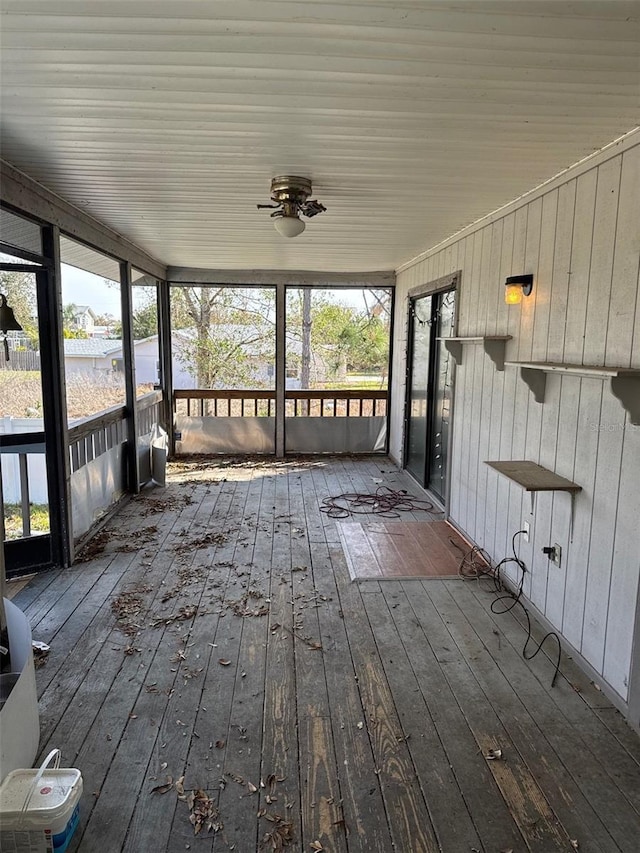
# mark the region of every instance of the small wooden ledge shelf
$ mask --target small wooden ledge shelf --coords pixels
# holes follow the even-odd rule
[[[507,361],[506,366],[515,366],[519,368],[520,375],[532,392],[536,401],[540,403],[544,403],[546,391],[546,379],[548,373],[569,374],[609,380],[612,393],[621,402],[624,409],[629,414],[631,423],[635,425],[640,425],[640,370],[636,369],[625,368],[538,362],[515,362]]]
[[[573,541],[574,500],[576,493],[581,491],[582,487],[548,469],[528,460],[484,461],[487,465],[502,475],[524,488],[531,496],[531,513],[533,514],[535,506],[535,497],[538,492],[547,491],[555,492],[560,491],[569,493],[571,497],[569,536],[570,541]]]
[[[527,492],[552,491],[563,491],[574,493],[581,491],[582,487],[559,475],[531,461],[523,460],[519,461],[486,461],[485,464],[494,469],[499,473],[523,487]]]
[[[462,364],[463,360],[463,346],[466,344],[482,345],[485,353],[489,356],[495,365],[497,370],[503,371],[505,363],[505,343],[513,337],[510,335],[502,335],[500,336],[480,336],[458,337],[446,337],[438,338],[439,341],[443,342],[445,347],[455,360],[458,365]]]

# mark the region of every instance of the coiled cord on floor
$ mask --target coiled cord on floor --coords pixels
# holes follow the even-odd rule
[[[531,619],[528,610],[522,602],[524,579],[527,569],[525,564],[520,558],[516,549],[516,538],[526,531],[520,530],[512,536],[512,550],[513,556],[504,558],[494,566],[488,554],[481,548],[475,546],[468,552],[464,553],[459,568],[459,574],[465,580],[481,578],[487,576],[493,580],[495,597],[490,606],[491,612],[497,615],[508,613],[518,606],[523,610],[526,620],[526,637],[521,653],[526,661],[532,660],[541,650],[547,639],[552,638],[557,642],[558,652],[551,687],[555,686],[560,667],[561,657],[561,642],[557,633],[551,630],[537,643],[533,640]],[[502,573],[505,567],[514,562],[520,571],[520,578],[515,592],[508,588],[502,580]],[[535,643],[535,649],[529,650],[530,643]]]
[[[423,511],[433,513],[439,512],[430,501],[414,497],[405,490],[394,490],[385,486],[381,486],[373,493],[344,493],[340,495],[327,497],[323,499],[320,511],[335,519],[340,519],[359,514],[375,514],[385,518],[399,518],[401,512],[410,512]]]

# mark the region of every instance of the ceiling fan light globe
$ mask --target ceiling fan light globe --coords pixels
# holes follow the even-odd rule
[[[285,237],[291,238],[300,235],[305,229],[305,223],[297,217],[287,216],[276,217],[274,221],[275,227],[279,234]]]

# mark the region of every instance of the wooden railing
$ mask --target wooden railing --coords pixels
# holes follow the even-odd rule
[[[127,411],[126,406],[118,404],[95,415],[74,422],[69,429],[69,446],[72,471],[75,472],[94,459],[125,441],[127,437],[126,415]]]
[[[144,395],[136,400],[137,422],[137,431],[139,436],[144,436],[150,433],[155,423],[160,423],[161,418],[160,407],[163,400],[163,392],[160,390],[155,390]]]
[[[386,415],[388,395],[387,390],[290,390],[285,391],[285,417],[370,417]],[[174,413],[191,417],[275,417],[275,390],[242,390],[176,389],[174,393]]]
[[[366,417],[385,416],[387,409],[387,390],[367,390],[355,389],[353,390],[290,390],[285,392],[285,416],[290,417]]]

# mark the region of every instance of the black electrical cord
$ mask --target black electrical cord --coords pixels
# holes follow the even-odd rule
[[[400,518],[400,512],[423,511],[437,513],[435,506],[429,501],[410,496],[406,490],[394,490],[385,486],[381,486],[373,493],[344,493],[340,495],[327,497],[323,499],[320,511],[335,519],[347,518],[352,515],[363,514],[375,514],[385,518]]]
[[[521,600],[523,592],[524,578],[527,571],[526,565],[520,558],[516,549],[516,539],[525,530],[519,530],[512,536],[512,548],[513,556],[504,558],[494,567],[490,558],[484,550],[476,546],[464,555],[459,567],[459,573],[463,579],[478,579],[486,575],[493,580],[495,597],[490,606],[491,612],[497,615],[508,613],[519,605],[524,613],[527,624],[527,635],[521,652],[525,660],[532,660],[541,650],[548,637],[556,640],[558,647],[558,653],[553,676],[550,687],[554,687],[559,673],[561,658],[561,643],[558,634],[552,631],[548,632],[535,646],[533,651],[529,651],[529,645],[532,641],[532,626],[529,612]],[[502,580],[502,569],[510,563],[515,563],[520,570],[520,579],[515,592],[509,589]],[[482,562],[478,564],[478,557]]]

